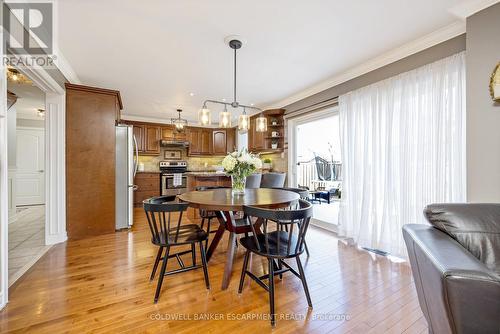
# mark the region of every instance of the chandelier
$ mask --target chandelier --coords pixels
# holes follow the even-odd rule
[[[175,130],[180,133],[184,132],[185,129],[188,123],[189,122],[185,119],[181,118],[181,115],[182,109],[177,109],[178,115],[178,117],[176,118],[171,118],[171,123],[175,126]]]
[[[242,108],[243,110],[242,114],[238,116],[238,129],[240,133],[246,133],[250,128],[250,122],[249,115],[247,115],[246,110],[249,109],[260,111],[261,115],[256,120],[257,128],[256,126],[256,131],[261,132],[267,131],[267,119],[262,114],[262,110],[256,107],[240,104],[237,100],[237,66],[237,50],[242,47],[242,42],[237,39],[230,38],[229,43],[229,47],[234,50],[234,64],[233,97],[233,102],[229,103],[224,101],[212,100],[205,100],[198,114],[198,120],[201,126],[211,125],[211,111],[207,106],[208,103],[224,105],[224,110],[219,115],[219,126],[225,128],[231,127],[231,114],[227,110],[227,106],[230,106],[235,109]]]
[[[22,84],[32,84],[32,81],[29,79],[23,74],[16,69],[12,67],[7,67],[7,72],[6,70],[7,78],[8,80],[15,83]]]

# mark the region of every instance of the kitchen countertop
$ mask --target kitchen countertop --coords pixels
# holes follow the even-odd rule
[[[190,172],[189,172],[184,173],[188,176],[193,176],[212,177],[229,177],[224,172],[206,171],[192,171]]]

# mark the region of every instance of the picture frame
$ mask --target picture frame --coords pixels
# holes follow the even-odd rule
[[[500,61],[496,66],[491,76],[490,83],[490,93],[493,100],[497,102],[500,102]]]
[[[164,153],[164,159],[171,160],[181,160],[182,156],[182,151],[180,150],[165,150]]]

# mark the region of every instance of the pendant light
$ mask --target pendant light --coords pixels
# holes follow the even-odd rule
[[[219,127],[231,127],[231,114],[227,110],[227,106],[230,106],[235,109],[243,108],[243,112],[238,119],[238,128],[241,133],[246,133],[250,128],[250,117],[246,113],[246,108],[262,112],[262,110],[256,107],[240,104],[237,100],[237,50],[241,48],[243,44],[237,36],[229,36],[224,40],[234,52],[234,65],[233,96],[233,102],[229,102],[214,100],[205,100],[202,109],[199,110],[198,116],[199,124],[203,126],[210,125],[211,123],[211,112],[207,107],[207,103],[224,104],[224,111],[219,114]],[[267,131],[267,120],[263,115],[257,119],[263,118],[259,122],[260,127],[258,131],[263,132]]]
[[[186,119],[182,119],[181,116],[182,109],[177,109],[178,114],[178,118],[173,118],[171,119],[171,123],[174,125],[177,132],[184,132],[185,128],[186,127],[188,123]]]
[[[239,116],[238,125],[238,129],[240,133],[245,133],[249,131],[250,127],[250,121],[249,117],[246,113],[246,107],[243,107],[243,113]]]
[[[260,116],[256,118],[256,131],[259,132],[267,132],[267,118],[261,114]]]
[[[227,107],[228,106],[224,105],[224,111],[220,112],[219,117],[219,126],[222,128],[230,128],[231,126],[231,114],[227,111]]]
[[[206,103],[204,103],[202,109],[201,108],[198,114],[198,118],[199,124],[204,126],[211,125],[211,113],[210,109],[207,108]]]

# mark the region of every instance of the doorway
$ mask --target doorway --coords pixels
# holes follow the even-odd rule
[[[9,186],[8,262],[8,278],[10,286],[28,270],[50,247],[46,245],[45,234],[45,113],[45,93],[28,78],[16,71],[15,81],[13,75],[7,76],[7,88],[9,96],[13,99],[7,111],[8,129]]]
[[[313,204],[314,208],[313,223],[330,230],[335,231],[338,224],[338,215],[342,190],[342,167],[340,146],[339,119],[338,108],[334,107],[288,120],[290,155],[289,170],[291,170],[289,183],[296,187],[307,188],[309,192],[309,199]]]

